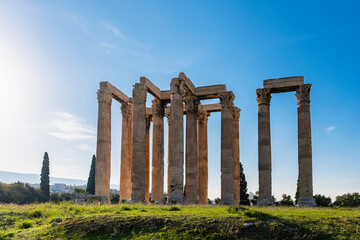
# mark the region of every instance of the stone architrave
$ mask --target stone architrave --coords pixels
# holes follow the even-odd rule
[[[131,178],[132,184],[131,201],[138,202],[145,202],[146,170],[146,105],[146,94],[147,94],[145,86],[139,83],[136,83],[133,88],[133,124],[132,155],[132,159]]]
[[[296,92],[297,103],[298,113],[298,153],[299,175],[299,199],[298,206],[317,206],[313,197],[313,191],[312,168],[312,149],[311,130],[310,107],[310,94],[311,84],[306,84],[304,85],[300,85]]]
[[[109,203],[110,199],[110,184],[111,144],[111,111],[112,95],[110,91],[106,88],[100,87],[97,93],[98,103],[98,115],[97,138],[96,160],[95,177],[95,194],[97,195],[106,196]]]
[[[150,156],[150,127],[152,119],[152,116],[150,115],[148,116],[146,116],[146,164],[145,166],[146,170],[145,189],[145,196],[146,202],[149,202],[150,196]]]
[[[164,201],[164,195],[163,197],[164,191],[164,119],[163,121],[164,113],[164,105],[162,104],[160,99],[156,98],[152,101],[152,110],[153,130],[152,153],[152,185],[151,196],[152,200],[157,202],[162,205]]]
[[[233,205],[235,204],[233,192],[233,137],[232,139],[233,121],[232,111],[233,105],[234,95],[232,92],[228,92],[219,95],[221,106],[221,199],[220,204],[227,205]]]
[[[188,96],[185,98],[186,116],[186,176],[185,195],[186,199],[185,202],[189,204],[198,204],[197,189],[197,116],[199,100],[194,96]]]
[[[171,96],[170,117],[169,142],[169,170],[170,192],[170,196],[168,200],[168,203],[174,204],[183,202],[183,194],[184,162],[184,145],[183,122],[183,98],[184,90],[182,85],[182,81],[178,78],[173,78],[171,81],[171,86],[170,90]]]
[[[131,168],[132,146],[132,116],[133,108],[132,104],[128,103],[122,103],[121,107],[122,119],[122,130],[121,151],[121,155],[120,178],[120,196],[119,198],[120,202],[124,200],[129,201],[131,197]]]
[[[198,132],[197,136],[198,138],[197,145],[198,151],[197,174],[197,186],[198,200],[200,204],[207,205],[208,203],[208,149],[207,128],[208,116],[211,114],[206,111],[201,111],[201,109],[198,113]]]
[[[240,162],[239,141],[239,126],[240,108],[236,107],[233,107],[233,162],[233,184],[234,184],[233,188],[234,196],[234,200],[236,205],[239,205],[240,201]]]
[[[272,192],[271,169],[271,149],[270,126],[270,104],[271,94],[270,89],[257,89],[256,92],[257,96],[258,112],[258,144],[259,184],[259,198],[257,202],[258,205],[274,205],[272,197]]]

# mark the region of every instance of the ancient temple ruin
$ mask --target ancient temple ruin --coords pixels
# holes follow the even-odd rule
[[[150,193],[152,200],[162,203],[164,198],[164,116],[168,121],[168,168],[167,203],[193,203],[208,204],[208,157],[207,134],[207,122],[209,115],[213,112],[221,112],[221,204],[238,204],[240,200],[240,172],[239,149],[239,121],[240,109],[233,104],[234,94],[223,85],[216,85],[196,87],[184,73],[180,73],[178,77],[171,79],[170,90],[161,90],[145,77],[141,77],[139,83],[135,83],[131,98],[126,95],[108,82],[101,82],[98,92],[98,121],[95,184],[95,194],[109,197],[110,182],[111,142],[111,104],[113,99],[121,103],[122,121],[121,148],[120,191],[120,200],[148,203]],[[149,131],[151,123],[153,124],[152,137],[152,166],[150,166],[150,136]],[[146,107],[147,92],[151,94],[154,98],[151,109]],[[207,99],[219,99],[221,103],[203,105],[200,101]],[[183,123],[184,113],[186,117],[186,127]],[[150,192],[150,171],[152,182]],[[185,170],[185,185],[184,182],[184,168]],[[184,135],[186,143],[184,148]]]
[[[264,80],[262,88],[256,90],[256,97],[258,105],[258,141],[259,187],[259,194],[258,205],[274,205],[272,197],[271,168],[271,148],[270,125],[270,104],[271,94],[278,93],[296,91],[297,106],[298,112],[298,155],[299,173],[298,177],[299,191],[299,206],[316,206],[313,196],[312,163],[312,150],[311,131],[310,108],[310,92],[311,84],[304,84],[304,77],[289,77],[287,78],[283,78]]]

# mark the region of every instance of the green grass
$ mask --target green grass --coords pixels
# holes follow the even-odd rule
[[[307,208],[285,207],[255,207],[176,205],[168,206],[152,205],[148,206],[137,204],[105,205],[78,205],[70,203],[53,204],[47,203],[43,204],[17,205],[13,204],[5,205],[0,205],[0,239],[134,239],[280,239],[360,239],[360,208]]]

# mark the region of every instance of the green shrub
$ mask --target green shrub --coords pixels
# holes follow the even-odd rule
[[[32,210],[34,211],[30,211],[28,214],[29,217],[32,218],[39,218],[43,216],[43,214],[41,210]]]
[[[33,226],[32,222],[28,221],[24,220],[26,221],[19,222],[17,226],[18,226],[19,229],[27,229],[32,227]]]
[[[126,206],[123,206],[122,205],[121,210],[127,211],[131,211],[132,209],[130,207]]]
[[[172,206],[168,208],[168,211],[180,211],[181,209],[179,207],[175,206]]]
[[[325,196],[320,194],[316,194],[315,196],[314,194],[315,201],[318,207],[326,207],[331,206],[331,198],[329,197],[325,197]]]

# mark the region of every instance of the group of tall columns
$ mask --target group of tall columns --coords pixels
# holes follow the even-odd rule
[[[167,188],[168,196],[167,203],[208,204],[208,168],[207,123],[210,112],[201,109],[200,98],[184,89],[183,83],[180,78],[173,78],[170,85],[170,104],[169,111],[165,115],[165,110],[167,102],[155,97],[152,102],[151,115],[146,114],[146,102],[147,90],[145,85],[141,83],[136,83],[133,88],[132,99],[128,102],[121,102],[122,126],[120,183],[120,200],[139,202],[148,202],[150,198],[150,138],[149,129],[152,121],[151,200],[164,203],[164,117],[168,117],[168,184]],[[221,204],[234,204],[240,202],[240,173],[239,150],[239,119],[240,109],[233,105],[234,96],[232,92],[225,92],[218,95],[221,105]],[[97,160],[96,173],[96,194],[109,196],[111,137],[111,93],[105,88],[101,88],[98,92],[99,111],[98,126]],[[186,143],[184,147],[184,128],[183,117],[186,113],[185,139]]]

